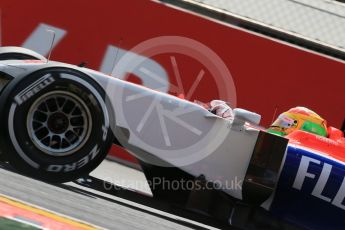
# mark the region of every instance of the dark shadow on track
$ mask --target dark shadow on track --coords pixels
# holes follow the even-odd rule
[[[170,203],[154,199],[151,197],[140,193],[125,189],[102,180],[89,176],[81,178],[74,182],[78,187],[66,184],[56,184],[46,183],[56,187],[57,187],[94,199],[99,199],[114,203],[129,208],[154,216],[194,229],[209,229],[186,221],[182,219],[178,219],[174,216],[178,216],[217,228],[226,229],[235,229],[235,228],[216,221],[207,216],[183,209],[183,208]],[[158,210],[156,213],[153,209],[152,211],[111,198],[109,196],[105,196],[99,193],[106,194],[123,199]],[[17,171],[12,167],[9,164],[1,162],[0,167],[1,169],[21,175],[27,178],[36,179],[27,176]],[[173,216],[165,215],[159,212],[160,211],[172,214]],[[82,189],[83,186],[86,190]]]

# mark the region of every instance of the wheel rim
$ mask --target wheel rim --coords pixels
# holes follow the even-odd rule
[[[27,129],[30,137],[36,147],[46,154],[54,156],[63,156],[70,155],[74,153],[84,146],[90,135],[92,123],[91,114],[89,109],[83,101],[77,96],[71,93],[63,91],[53,91],[43,95],[36,100],[30,108],[27,119]]]

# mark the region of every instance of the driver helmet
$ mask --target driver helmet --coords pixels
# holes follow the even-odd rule
[[[279,115],[279,116],[270,127],[268,130],[269,132],[283,136],[287,135],[291,133],[296,130],[301,130],[318,135],[326,137],[327,135],[327,124],[326,120],[321,117],[316,113],[308,108],[302,107],[295,107]]]

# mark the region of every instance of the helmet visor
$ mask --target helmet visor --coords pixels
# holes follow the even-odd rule
[[[297,121],[292,118],[291,118],[285,114],[281,114],[271,126],[271,128],[279,128],[286,129],[291,128],[297,125]]]

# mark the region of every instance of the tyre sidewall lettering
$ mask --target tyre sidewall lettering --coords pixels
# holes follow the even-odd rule
[[[55,79],[50,75],[51,76],[48,75],[44,76],[30,85],[26,88],[17,94],[14,98],[17,103],[19,106],[23,103],[28,100],[36,94],[54,82],[55,82]]]
[[[79,81],[73,81],[73,79],[63,79],[48,72],[39,77],[23,89],[15,90],[20,92],[15,93],[13,97],[13,104],[16,104],[12,117],[8,116],[8,127],[14,134],[10,138],[16,150],[24,161],[33,167],[36,163],[39,167],[37,169],[53,173],[64,172],[72,172],[86,166],[91,161],[97,157],[101,151],[104,151],[104,143],[108,140],[109,124],[109,115],[101,95],[91,84],[83,80]],[[30,106],[31,102],[58,86],[61,82],[63,83],[68,82],[65,87],[71,90],[76,94],[83,100],[88,99],[88,106],[97,108],[97,111],[92,111],[92,120],[96,120],[100,131],[91,130],[92,135],[96,138],[89,137],[82,149],[84,148],[91,149],[88,154],[81,156],[73,156],[74,159],[67,163],[61,163],[58,158],[56,164],[48,164],[41,161],[36,157],[33,157],[29,151],[24,151],[27,147],[22,148],[23,143],[23,139],[29,140],[27,135],[18,141],[17,136],[24,131],[22,130],[16,130],[16,124],[19,119],[17,118],[25,116],[25,115],[18,116],[18,114],[27,111]],[[90,146],[91,139],[96,139],[97,145]],[[28,145],[31,149],[33,143]],[[92,124],[93,130],[96,125]],[[73,91],[73,87],[77,90]],[[49,158],[43,155],[42,157]],[[88,84],[83,84],[85,82]]]
[[[68,172],[76,170],[81,168],[96,157],[100,151],[100,150],[98,147],[98,145],[96,145],[89,154],[84,157],[77,162],[69,164],[59,165],[48,165],[46,169],[46,171],[53,172]]]

